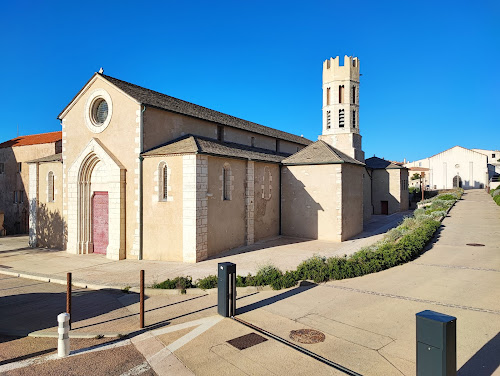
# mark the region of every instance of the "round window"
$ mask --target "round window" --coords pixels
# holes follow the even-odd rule
[[[91,113],[91,117],[92,121],[96,126],[100,126],[104,124],[108,116],[108,104],[104,99],[100,98],[96,99],[98,100],[95,100],[92,106]]]

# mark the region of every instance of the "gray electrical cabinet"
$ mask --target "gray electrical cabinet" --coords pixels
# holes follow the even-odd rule
[[[218,313],[225,317],[234,317],[236,310],[236,264],[228,262],[218,263]]]
[[[417,376],[456,376],[456,317],[443,314],[429,310],[425,310],[416,314],[416,350],[417,360],[416,364],[417,370]]]

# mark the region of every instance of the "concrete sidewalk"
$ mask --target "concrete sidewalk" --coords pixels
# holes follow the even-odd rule
[[[128,286],[136,288],[139,284],[139,271],[144,268],[146,276],[146,284],[149,285],[179,276],[191,276],[194,280],[216,273],[218,263],[229,261],[237,264],[239,275],[255,274],[259,267],[271,263],[284,271],[295,269],[299,263],[315,254],[326,256],[350,254],[381,239],[386,231],[400,223],[405,216],[412,215],[410,211],[386,216],[374,216],[365,226],[365,231],[351,240],[340,243],[283,237],[276,238],[232,250],[218,257],[194,264],[178,262],[125,260],[114,261],[97,254],[75,255],[62,251],[39,248],[28,248],[28,236],[4,237],[0,238],[0,273],[17,274],[28,278],[37,277],[65,282],[67,272],[73,272],[73,280],[80,286],[122,288]]]

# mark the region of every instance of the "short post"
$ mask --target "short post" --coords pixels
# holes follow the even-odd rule
[[[236,313],[236,264],[228,262],[218,263],[218,313],[225,317],[233,317]]]
[[[140,328],[144,328],[144,270],[141,270],[140,273]]]
[[[68,271],[67,276],[67,283],[66,302],[66,312],[68,313],[70,318],[71,318],[71,308],[72,288],[72,273]],[[69,319],[69,327],[71,330],[71,319]]]
[[[70,330],[69,324],[70,320],[70,315],[67,313],[62,313],[57,316],[58,326],[58,356],[63,357],[68,356],[70,353],[69,330]]]
[[[440,376],[456,376],[457,372],[456,361],[456,317],[450,316],[429,310],[425,310],[416,314],[416,354],[417,360],[416,364],[417,376],[439,375]]]

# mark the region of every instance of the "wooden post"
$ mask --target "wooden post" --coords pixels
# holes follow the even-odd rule
[[[68,271],[67,276],[67,283],[66,302],[66,313],[70,314],[69,323],[69,328],[71,329],[71,318],[72,316],[71,311],[71,307],[72,287],[72,273]]]
[[[141,270],[140,273],[140,328],[144,328],[144,270]]]

